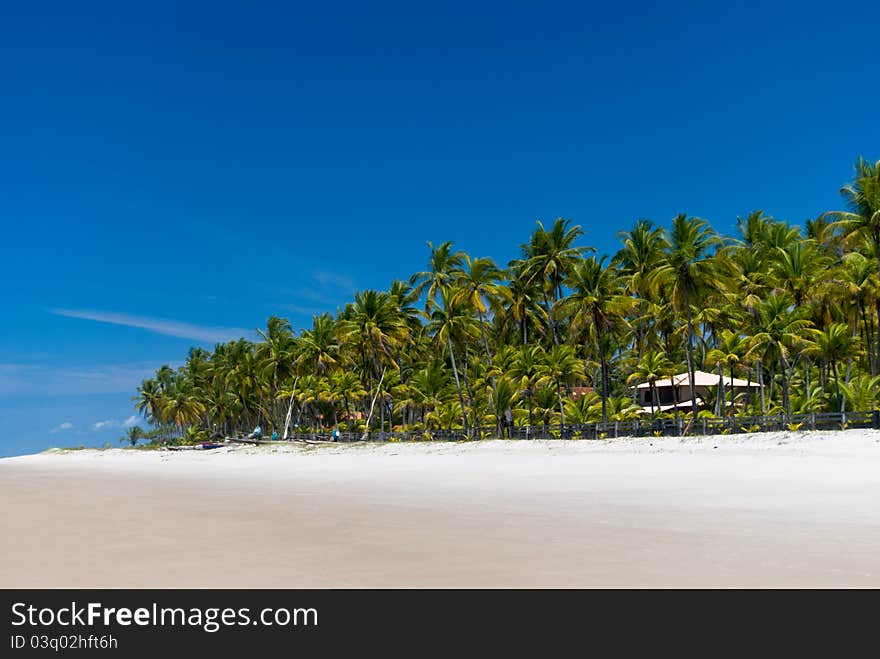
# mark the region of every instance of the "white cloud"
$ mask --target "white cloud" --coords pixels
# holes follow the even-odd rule
[[[200,326],[173,320],[133,315],[127,313],[85,310],[63,309],[49,309],[50,313],[67,317],[138,328],[164,335],[194,340],[206,343],[217,343],[252,336],[254,332],[241,328]]]
[[[100,421],[93,424],[93,430],[99,430],[105,427],[112,427],[115,423],[111,420],[103,420],[105,421]]]
[[[137,424],[138,420],[138,416],[133,415],[129,417],[119,425],[123,426],[121,427],[127,428],[131,427]]]
[[[70,422],[64,422],[59,425],[53,428],[49,433],[55,433],[61,431],[69,430],[73,428],[73,424]]]

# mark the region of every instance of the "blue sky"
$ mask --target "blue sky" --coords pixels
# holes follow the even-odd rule
[[[130,398],[137,383],[162,363],[179,363],[189,347],[251,332],[271,314],[288,316],[296,328],[309,325],[311,314],[343,305],[358,288],[381,287],[424,266],[427,241],[454,240],[460,248],[507,263],[539,219],[572,218],[602,253],[616,250],[615,232],[643,216],[664,224],[679,211],[703,217],[728,232],[737,217],[757,208],[796,223],[840,205],[838,188],[849,179],[857,155],[880,159],[876,42],[880,8],[876,3],[627,3],[624,10],[609,3],[442,3],[86,2],[4,3],[0,9],[0,217],[0,272],[5,283],[0,328],[0,456],[41,450],[49,446],[115,443],[133,413]]]

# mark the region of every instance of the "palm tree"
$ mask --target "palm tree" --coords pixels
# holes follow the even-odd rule
[[[132,447],[136,446],[138,441],[146,437],[144,430],[139,426],[135,425],[128,428],[122,438],[120,438],[120,442],[128,442]]]
[[[820,360],[823,368],[820,384],[823,395],[825,391],[825,385],[824,370],[828,370],[834,378],[838,411],[843,411],[844,399],[841,394],[840,379],[838,369],[839,363],[855,354],[857,345],[848,325],[844,323],[833,323],[822,329],[811,328],[807,334],[808,338],[804,348],[806,353]]]
[[[511,268],[511,278],[508,284],[507,290],[502,297],[500,309],[503,319],[511,321],[518,327],[522,345],[528,345],[530,337],[535,340],[534,332],[530,335],[529,327],[538,328],[547,323],[549,318],[546,308],[541,305],[539,299],[542,295],[541,288],[525,276],[523,266],[513,264]]]
[[[670,360],[662,353],[655,351],[650,351],[643,355],[632,374],[627,379],[627,383],[631,384],[639,382],[645,382],[649,384],[651,403],[651,411],[654,415],[657,399],[656,380],[668,377],[672,375],[674,366]],[[603,411],[603,420],[607,420],[604,417],[607,412]]]
[[[509,378],[503,377],[495,379],[493,383],[487,387],[487,396],[488,408],[490,415],[494,418],[497,436],[499,438],[503,438],[503,429],[504,425],[503,420],[507,417],[508,413],[512,415],[513,411],[517,406],[517,391],[515,383]]]
[[[693,306],[699,304],[701,298],[710,287],[716,285],[721,273],[720,262],[710,257],[709,251],[720,244],[719,238],[705,220],[680,214],[672,222],[672,227],[667,238],[669,245],[662,264],[656,268],[652,276],[653,285],[667,287],[676,311],[685,315],[687,332],[686,349],[690,397],[693,415],[697,414],[695,383]]]
[[[720,334],[718,345],[708,352],[706,359],[707,365],[717,365],[722,368],[725,366],[729,369],[730,377],[731,414],[734,409],[734,370],[742,361],[747,348],[747,339],[735,331],[728,329],[723,329]],[[719,385],[719,404],[723,403],[723,378]]]
[[[268,397],[271,410],[271,421],[273,425],[277,425],[278,418],[277,401],[277,394],[282,384],[290,378],[294,370],[294,362],[295,338],[291,330],[290,321],[272,315],[267,321],[267,330],[257,329],[258,334],[264,339],[256,346],[255,355],[258,370],[268,386]]]
[[[521,246],[522,260],[513,262],[514,267],[521,268],[527,283],[541,284],[546,312],[550,322],[551,333],[554,343],[558,345],[558,334],[550,312],[551,306],[562,297],[562,286],[564,281],[570,274],[574,266],[585,253],[595,251],[592,247],[574,246],[574,241],[584,233],[579,225],[571,226],[570,220],[559,217],[548,231],[541,222],[537,222],[538,227],[532,235],[529,243]]]
[[[528,409],[528,431],[530,434],[533,423],[533,401],[536,389],[541,376],[541,365],[545,357],[544,352],[540,345],[522,346],[518,350],[512,351],[505,367],[505,372],[517,381],[520,393],[526,398]]]
[[[136,401],[135,408],[149,423],[159,423],[159,411],[161,403],[161,387],[157,379],[145,379],[137,389],[137,394],[133,400]]]
[[[610,267],[604,267],[604,256],[601,260],[591,257],[576,264],[566,282],[567,287],[571,289],[572,293],[559,304],[559,310],[569,315],[572,319],[571,330],[576,335],[588,327],[599,354],[601,376],[602,421],[607,422],[607,402],[609,394],[609,375],[608,368],[610,339],[615,329],[622,323],[626,313],[634,304],[633,299],[625,294],[622,281],[615,269]]]
[[[612,264],[620,268],[621,274],[627,277],[627,290],[633,295],[644,298],[650,295],[650,277],[654,270],[662,264],[665,251],[668,247],[664,231],[659,227],[655,227],[651,221],[646,219],[642,219],[637,221],[631,230],[618,233],[618,238],[623,242],[623,246],[614,257]]]
[[[418,297],[426,293],[426,300],[425,313],[429,312],[431,302],[436,301],[439,295],[453,283],[464,261],[465,253],[461,251],[452,251],[452,241],[447,241],[435,248],[431,242],[427,243],[430,250],[430,255],[427,270],[413,274],[410,279],[410,283],[416,287],[412,290]]]
[[[566,345],[553,346],[550,352],[545,355],[544,361],[539,368],[541,375],[538,381],[538,385],[552,384],[557,394],[560,417],[560,431],[565,434],[565,415],[562,394],[563,388],[571,383],[584,377],[583,363],[576,357],[573,347]]]
[[[355,300],[347,306],[343,314],[343,324],[340,332],[343,339],[359,346],[362,370],[368,377],[371,392],[375,388],[372,405],[366,422],[368,430],[375,401],[381,398],[380,411],[380,423],[383,429],[385,420],[385,400],[381,388],[386,369],[390,365],[399,371],[399,364],[394,358],[394,354],[405,342],[409,334],[409,329],[399,311],[398,301],[386,293],[372,290],[355,293]]]
[[[780,366],[783,401],[783,407],[786,415],[790,418],[791,412],[788,387],[792,361],[806,346],[807,331],[811,323],[805,316],[803,307],[793,307],[793,301],[788,294],[774,292],[758,306],[758,317],[750,340],[747,356],[758,355],[762,361],[769,360],[777,362]]]
[[[463,302],[469,306],[477,312],[482,340],[487,359],[491,367],[492,361],[492,354],[487,337],[484,317],[489,308],[488,300],[504,295],[505,288],[498,283],[503,275],[492,259],[486,258],[478,258],[472,259],[466,254],[463,259],[465,266],[458,276],[455,290],[452,297],[454,302]]]
[[[847,207],[847,211],[833,211],[822,215],[834,219],[833,226],[841,231],[844,244],[850,245],[862,241],[870,245],[874,256],[880,256],[880,160],[873,163],[859,156],[855,166],[855,179],[842,187],[841,192]],[[875,306],[878,328],[880,328],[880,294],[875,299]],[[880,341],[878,341],[878,364],[880,364]],[[880,276],[880,258],[876,263]]]
[[[456,344],[476,337],[476,330],[473,319],[467,315],[465,308],[461,302],[455,302],[454,298],[448,289],[441,289],[440,296],[440,303],[432,302],[434,308],[429,317],[428,330],[429,335],[433,337],[437,347],[448,352],[453,372],[456,387],[461,408],[462,424],[465,434],[469,436],[469,427],[467,419],[467,413],[460,374],[456,357]]]
[[[305,373],[312,373],[325,374],[338,365],[341,357],[337,323],[328,313],[313,316],[312,329],[302,331],[298,343],[295,360],[302,368]]]
[[[878,405],[878,393],[880,393],[880,376],[871,376],[867,374],[861,374],[848,383],[840,383],[840,389],[842,394],[852,410],[864,411],[874,411],[880,409],[880,405]]]

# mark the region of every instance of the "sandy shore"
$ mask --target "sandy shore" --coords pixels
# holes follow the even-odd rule
[[[0,460],[0,492],[3,532],[0,536],[0,586],[258,586],[262,587],[633,586],[880,586],[880,431],[849,431],[845,433],[787,433],[708,438],[446,444],[394,444],[359,446],[240,448],[203,452],[131,451],[122,450],[51,453]]]

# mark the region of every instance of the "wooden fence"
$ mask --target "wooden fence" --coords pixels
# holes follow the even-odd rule
[[[785,415],[714,417],[693,418],[684,415],[674,418],[600,422],[587,424],[545,425],[504,427],[501,438],[518,440],[565,439],[603,439],[623,437],[651,437],[701,435],[726,435],[750,432],[764,432],[788,430],[840,430],[848,428],[880,428],[880,411],[862,412],[820,413]],[[470,439],[460,430],[431,430],[433,431],[350,433],[340,433],[339,442],[373,441],[464,441]],[[295,440],[331,440],[329,431],[324,433],[292,433],[289,438]],[[487,435],[485,431],[482,439],[499,439],[494,431]]]

